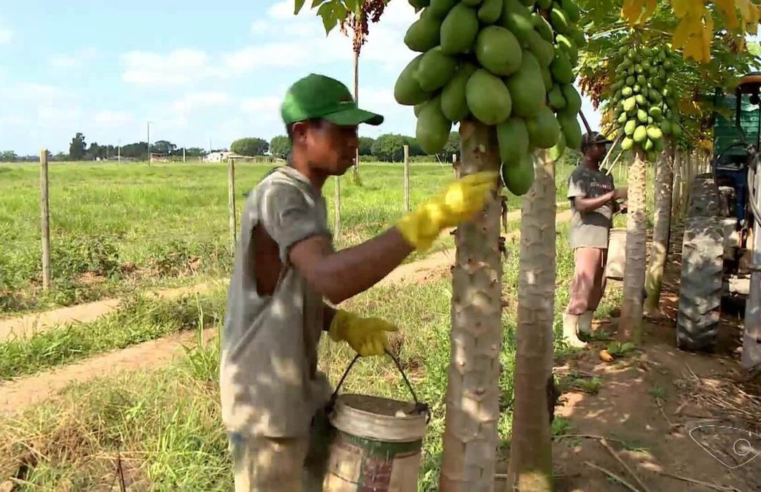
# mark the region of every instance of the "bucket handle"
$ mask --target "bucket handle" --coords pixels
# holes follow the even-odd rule
[[[426,413],[426,423],[430,422],[431,414],[428,405],[419,401],[416,394],[405,373],[399,361],[388,349],[384,349],[385,354],[391,358],[402,376],[405,383],[415,402],[415,411],[419,413]],[[361,355],[357,354],[347,368],[343,374],[330,399],[329,408],[333,409],[339,391],[350,371]]]

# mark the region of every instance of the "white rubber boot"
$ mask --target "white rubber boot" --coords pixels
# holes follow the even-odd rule
[[[563,338],[569,346],[577,348],[585,348],[587,344],[579,339],[577,334],[579,326],[579,322],[580,316],[564,313],[563,316]]]
[[[578,328],[579,334],[583,335],[587,337],[591,337],[592,333],[592,322],[594,311],[588,310],[583,315],[579,316],[579,323]]]

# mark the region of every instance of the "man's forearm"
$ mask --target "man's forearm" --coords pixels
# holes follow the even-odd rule
[[[599,208],[614,199],[614,192],[612,191],[595,198],[578,197],[574,199],[575,205],[576,210],[583,212],[587,212],[595,210]]]
[[[330,282],[331,286],[325,285],[331,293],[328,297],[333,302],[337,304],[372,287],[386,276],[398,266],[414,251],[414,247],[405,241],[401,234],[395,227],[384,233],[359,245],[339,251],[326,257],[320,269],[326,273],[323,279],[325,283]]]

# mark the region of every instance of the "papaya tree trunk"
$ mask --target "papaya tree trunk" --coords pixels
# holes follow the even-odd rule
[[[628,177],[628,209],[625,269],[623,287],[623,302],[618,333],[619,340],[640,343],[643,311],[643,293],[645,281],[646,257],[646,235],[647,231],[646,214],[646,164],[641,150],[637,150]]]
[[[674,223],[678,222],[680,217],[680,210],[681,196],[683,181],[682,160],[683,162],[682,153],[683,152],[679,151],[675,153],[674,166],[673,190],[672,201],[672,209],[671,214],[673,224]]]
[[[552,490],[552,454],[550,416],[542,410],[554,405],[554,401],[548,401],[550,397],[548,389],[553,387],[552,373],[554,300],[556,272],[556,205],[555,164],[547,151],[536,153],[539,161],[536,167],[534,185],[523,198],[521,222],[520,265],[518,293],[518,315],[515,375],[515,409],[513,419],[511,448],[506,491],[543,492]]]
[[[495,194],[487,203],[484,213],[474,220],[458,227],[455,234],[456,256],[453,272],[452,299],[451,361],[448,370],[445,427],[443,437],[443,454],[439,490],[443,492],[489,491],[493,490],[498,440],[500,353],[501,347],[501,311],[502,267],[499,246],[499,224],[501,205]],[[460,125],[461,151],[460,174],[464,176],[480,171],[499,169],[500,163],[495,130],[473,121],[462,121]]]
[[[655,207],[653,237],[650,250],[650,255],[645,285],[647,294],[644,312],[649,316],[660,316],[659,304],[665,267],[669,248],[671,207],[673,176],[672,168],[673,164],[673,148],[669,145],[667,151],[661,154],[661,157],[655,167]]]

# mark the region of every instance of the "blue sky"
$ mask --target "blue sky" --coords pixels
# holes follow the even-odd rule
[[[67,151],[70,140],[78,130],[84,133],[88,143],[127,143],[146,139],[146,122],[151,121],[151,140],[166,139],[179,145],[222,148],[238,137],[256,136],[268,139],[283,132],[278,106],[289,84],[310,72],[323,73],[352,84],[351,40],[336,30],[326,37],[320,20],[307,4],[299,16],[292,16],[293,0],[217,0],[213,2],[194,0],[133,0],[129,2],[108,0],[27,0],[0,4],[0,150],[14,150],[20,154],[35,154],[44,146],[54,152]],[[414,135],[415,119],[411,108],[395,104],[392,88],[399,72],[414,55],[403,43],[404,32],[416,16],[406,0],[392,0],[379,24],[373,25],[360,62],[360,105],[386,115],[386,121],[380,128],[363,127],[360,134],[373,137],[385,132]],[[598,127],[599,119],[586,99],[583,110],[593,128]]]

